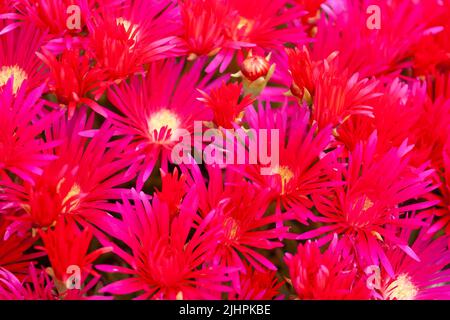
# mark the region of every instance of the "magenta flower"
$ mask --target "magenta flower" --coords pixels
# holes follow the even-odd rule
[[[13,274],[6,269],[0,268],[0,300],[55,300],[53,292],[53,287],[48,275],[46,274],[44,270],[38,270],[30,263],[28,277],[21,281]]]
[[[425,170],[424,166],[417,168],[410,167],[408,153],[412,147],[405,142],[398,148],[393,148],[383,154],[376,153],[377,137],[375,132],[367,142],[358,144],[354,151],[349,154],[348,166],[338,171],[338,175],[345,184],[334,187],[328,195],[313,195],[313,201],[320,215],[310,218],[314,221],[321,223],[320,227],[298,235],[297,239],[307,239],[321,237],[320,242],[322,244],[330,241],[334,233],[348,238],[360,259],[365,259],[376,265],[380,262],[389,274],[393,274],[392,264],[387,257],[384,247],[384,242],[388,241],[394,243],[414,259],[418,259],[416,253],[409,247],[407,242],[399,238],[388,226],[400,226],[407,230],[416,229],[424,225],[423,216],[408,217],[406,213],[419,211],[435,205],[437,201],[424,201],[418,200],[435,188],[430,177],[432,170]]]
[[[266,214],[270,199],[268,190],[262,190],[255,188],[252,184],[233,172],[228,171],[225,179],[222,178],[220,170],[217,166],[208,166],[209,182],[207,186],[197,166],[191,166],[188,182],[199,196],[199,209],[203,218],[210,220],[209,228],[221,230],[216,236],[218,243],[214,255],[215,264],[234,268],[241,272],[245,272],[244,260],[248,262],[257,270],[276,270],[276,266],[257,249],[263,249],[270,250],[284,245],[278,240],[288,236],[288,228],[280,225],[275,228],[270,226],[275,223],[279,224],[280,216],[276,214]],[[233,274],[235,285],[238,283],[237,274]]]
[[[54,225],[61,216],[72,217],[90,222],[90,223],[104,225],[102,221],[111,206],[107,201],[120,198],[122,190],[118,187],[134,178],[136,172],[132,165],[132,155],[124,152],[130,139],[123,138],[112,141],[113,132],[110,125],[106,123],[99,130],[92,132],[94,118],[81,111],[70,120],[63,119],[46,131],[47,136],[62,143],[43,154],[57,158],[47,165],[40,175],[34,175],[31,181],[17,182],[2,181],[0,186],[4,187],[7,199],[23,209],[22,214],[18,219],[29,222],[33,228],[46,228]],[[91,139],[85,136],[93,135]]]
[[[60,143],[55,139],[48,139],[45,142],[40,136],[43,131],[51,127],[61,116],[61,112],[47,112],[45,108],[46,102],[40,98],[44,90],[43,86],[30,90],[26,80],[15,93],[12,77],[0,91],[0,125],[2,129],[0,133],[0,173],[9,172],[14,174],[29,183],[33,181],[32,175],[42,175],[44,165],[55,158],[55,156],[45,151],[54,147]]]
[[[395,1],[387,2],[383,0],[364,0],[360,2],[355,2],[351,0],[340,0],[338,1],[329,1],[321,7],[328,14],[322,14],[317,24],[317,32],[312,56],[314,60],[324,59],[334,52],[339,52],[339,70],[348,69],[351,74],[358,72],[362,78],[376,76],[381,77],[385,76],[392,77],[399,76],[402,70],[407,68],[412,64],[408,59],[414,46],[418,43],[419,39],[428,32],[433,32],[432,27],[437,26],[430,23],[435,13],[426,14],[426,7],[431,6],[431,1],[420,1],[413,3],[406,1]],[[376,25],[368,27],[370,14],[365,11],[372,5],[376,5],[381,13],[379,17],[380,27]]]
[[[202,62],[195,63],[186,73],[180,74],[185,65],[184,61],[179,63],[174,60],[168,60],[162,63],[158,62],[150,65],[148,73],[145,77],[133,77],[129,83],[114,86],[108,93],[108,97],[120,113],[111,113],[109,117],[119,133],[133,136],[133,140],[129,147],[138,154],[144,157],[138,179],[137,186],[140,190],[150,175],[157,161],[161,158],[161,166],[166,172],[172,148],[178,141],[175,135],[177,129],[185,129],[192,133],[194,128],[194,121],[206,121],[211,120],[212,112],[205,107],[197,98],[199,94],[196,89],[207,88],[214,83],[210,82],[211,76],[201,77]]]
[[[274,299],[360,299],[383,300],[450,299],[450,0],[0,0],[0,300],[177,299],[269,300]],[[253,305],[228,310],[254,314]],[[193,315],[190,301],[180,312],[181,316]]]
[[[172,216],[167,205],[159,200],[156,195],[150,203],[147,195],[132,190],[130,198],[134,204],[125,198],[122,204],[118,204],[117,211],[121,214],[121,219],[113,222],[116,227],[110,234],[124,243],[132,251],[128,253],[106,239],[102,239],[104,243],[113,246],[113,250],[129,267],[98,265],[99,270],[124,274],[130,277],[114,282],[104,287],[100,291],[104,293],[119,294],[125,294],[138,293],[137,299],[210,299],[219,298],[221,293],[230,290],[224,283],[228,280],[226,268],[212,265],[212,253],[217,243],[216,234],[220,229],[210,225],[213,212],[198,224],[195,223],[196,217],[188,210],[181,208],[179,214]]]
[[[384,299],[407,300],[430,300],[434,299],[445,300],[450,300],[450,270],[446,269],[450,260],[450,254],[448,250],[448,241],[447,237],[441,237],[434,239],[428,235],[425,227],[414,241],[411,247],[417,255],[420,260],[414,260],[403,251],[397,247],[390,248],[387,252],[387,256],[393,265],[394,275],[381,272],[381,286],[379,292],[380,298]],[[402,229],[400,237],[406,241],[410,239],[411,233]]]
[[[295,5],[287,7],[285,0],[261,0],[257,1],[253,0],[246,1],[232,0],[225,0],[226,9],[220,9],[226,12],[226,20],[223,26],[223,35],[225,39],[222,48],[214,58],[206,70],[210,73],[219,67],[219,72],[224,72],[232,60],[236,51],[240,49],[249,48],[256,48],[265,51],[277,50],[283,47],[283,43],[304,44],[308,42],[306,34],[301,23],[298,23],[304,12],[301,7]]]
[[[279,130],[279,164],[270,168],[270,174],[261,175],[261,168],[268,167],[262,164],[241,166],[237,164],[234,169],[253,181],[256,186],[262,189],[270,189],[271,199],[277,201],[278,205],[294,214],[296,219],[305,222],[313,205],[309,195],[316,194],[326,194],[329,187],[339,182],[333,181],[332,172],[336,165],[334,152],[325,153],[326,149],[330,148],[333,140],[330,127],[318,131],[317,124],[310,126],[310,113],[305,106],[295,107],[286,103],[279,110],[273,110],[266,104],[260,103],[257,111],[253,108],[247,108],[245,118],[251,127],[257,129]]]
[[[43,33],[27,24],[25,24],[0,37],[0,88],[5,86],[10,79],[14,78],[12,87],[12,91],[15,95],[26,79],[28,83],[28,91],[40,86],[46,82],[46,76],[47,70],[43,67],[41,62],[36,54],[40,49],[43,44],[44,38]],[[28,44],[24,48],[24,43]]]

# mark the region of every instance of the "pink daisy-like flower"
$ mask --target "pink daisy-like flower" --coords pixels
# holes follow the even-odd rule
[[[186,72],[182,73],[185,63],[170,59],[163,62],[157,62],[150,65],[148,73],[145,78],[137,77],[132,78],[129,83],[114,86],[108,93],[108,98],[120,113],[112,113],[108,115],[119,133],[133,135],[133,140],[129,147],[144,157],[136,186],[141,189],[144,183],[150,175],[157,161],[161,158],[161,167],[166,172],[172,148],[178,141],[176,135],[177,129],[185,129],[192,133],[194,128],[194,121],[206,121],[211,120],[212,112],[197,100],[198,94],[197,88],[205,90],[215,83],[210,81],[211,76],[202,77],[201,70],[204,63],[198,62],[191,66]]]
[[[206,70],[210,72],[220,65],[220,72],[224,71],[230,63],[236,50],[256,46],[267,50],[281,47],[286,41],[297,44],[306,42],[306,35],[300,24],[294,25],[292,21],[300,18],[303,13],[301,9],[297,6],[286,7],[285,0],[244,1],[226,0],[183,0],[179,3],[184,32],[182,37],[190,57],[194,58],[201,55],[216,56]]]
[[[99,290],[104,293],[121,294],[139,293],[138,299],[209,299],[220,298],[221,293],[230,290],[224,283],[229,280],[226,275],[227,269],[212,265],[211,255],[217,243],[216,235],[221,229],[209,227],[213,212],[198,224],[194,223],[195,218],[190,209],[181,208],[179,214],[173,216],[169,210],[169,205],[159,201],[156,195],[150,203],[147,195],[132,190],[131,197],[133,204],[124,197],[123,204],[118,204],[117,209],[123,219],[113,223],[118,227],[111,231],[111,235],[118,239],[132,250],[128,253],[106,239],[101,240],[105,244],[113,246],[113,251],[130,266],[128,267],[98,265],[97,269],[108,272],[115,272],[129,275],[127,279],[116,281]]]
[[[40,99],[43,92],[43,85],[32,90],[28,86],[28,81],[24,82],[17,91],[15,91],[12,77],[0,91],[0,127],[2,128],[0,132],[0,181],[2,181],[1,174],[7,172],[15,174],[22,179],[32,183],[32,179],[33,174],[39,175],[42,174],[44,165],[56,157],[43,151],[54,148],[59,142],[50,138],[45,141],[39,136],[61,117],[61,112],[45,112],[46,101]]]
[[[135,299],[450,299],[450,22],[449,0],[17,0],[0,0],[0,299],[36,300]]]
[[[6,181],[1,183],[7,199],[24,209],[24,213],[19,219],[31,223],[33,228],[47,228],[55,224],[60,216],[72,217],[95,224],[100,224],[105,231],[103,219],[111,206],[108,201],[114,199],[119,199],[122,191],[119,186],[133,179],[135,175],[135,171],[130,154],[123,152],[130,140],[126,138],[111,140],[114,133],[109,123],[105,123],[99,130],[92,132],[94,116],[87,118],[86,112],[80,111],[70,120],[63,119],[45,132],[47,137],[62,141],[61,145],[46,153],[58,158],[47,165],[40,176],[34,176],[32,181],[19,182],[13,183]],[[94,136],[90,139],[85,136]]]
[[[49,277],[44,270],[38,270],[30,263],[28,270],[28,275],[24,280],[20,280],[13,274],[4,268],[0,268],[0,300],[53,300],[54,298],[53,286]]]
[[[425,170],[425,166],[414,168],[409,165],[410,157],[408,153],[413,147],[407,145],[406,141],[399,147],[380,154],[376,152],[377,137],[375,132],[367,142],[358,144],[353,152],[349,154],[348,165],[337,172],[345,184],[334,187],[329,195],[311,195],[319,214],[311,219],[322,224],[316,228],[301,234],[296,238],[303,239],[321,237],[320,244],[330,241],[334,232],[339,235],[346,236],[360,259],[365,259],[376,265],[380,262],[390,275],[394,273],[383,247],[386,240],[397,245],[407,254],[417,260],[417,256],[411,249],[406,242],[398,238],[394,232],[387,226],[399,226],[410,230],[425,225],[420,215],[410,218],[405,216],[407,212],[422,210],[435,205],[438,201],[420,201],[420,197],[424,197],[429,192],[435,188],[430,178],[433,170]]]
[[[450,33],[450,22],[448,19],[448,12],[447,8],[450,3],[448,0],[438,1],[424,1],[422,0],[421,3],[423,7],[423,15],[428,16],[431,21],[426,25],[431,29],[420,38],[419,42],[413,46],[414,56],[414,73],[417,75],[425,75],[436,71],[446,73],[450,68],[450,43],[449,39]]]
[[[317,124],[310,126],[310,113],[306,106],[296,107],[286,103],[278,110],[273,110],[266,104],[260,103],[257,111],[253,108],[247,108],[245,118],[251,128],[259,129],[279,130],[279,163],[271,168],[269,174],[261,175],[261,169],[267,167],[262,164],[256,165],[235,165],[234,169],[250,179],[258,188],[270,190],[271,199],[277,201],[278,205],[294,214],[296,219],[305,223],[313,204],[308,195],[315,194],[325,194],[329,187],[333,185],[331,171],[335,167],[334,152],[324,152],[333,141],[330,127],[318,131]]]
[[[447,143],[450,132],[450,100],[441,98],[433,102],[427,99],[421,105],[419,116],[415,124],[415,132],[416,138],[415,149],[416,161],[422,161],[431,160],[434,167],[438,170],[444,167],[443,160],[444,149]]]
[[[284,246],[279,240],[288,235],[288,228],[281,225],[273,228],[273,224],[279,224],[280,215],[266,213],[270,200],[269,191],[255,188],[251,183],[244,180],[240,175],[228,170],[223,179],[221,169],[217,166],[208,166],[209,180],[207,185],[197,165],[191,165],[188,175],[188,184],[199,194],[199,209],[203,217],[211,219],[209,228],[222,230],[217,236],[218,245],[214,252],[215,264],[234,268],[241,272],[245,272],[244,260],[248,262],[257,270],[271,269],[276,271],[276,267],[272,262],[259,252],[260,248],[268,250]],[[233,273],[233,283],[238,286],[237,273]],[[211,211],[215,213],[210,218]]]
[[[437,167],[436,181],[440,183],[439,192],[438,194],[429,193],[428,199],[436,200],[439,202],[437,206],[430,210],[434,216],[438,218],[432,225],[429,229],[428,232],[432,234],[440,230],[444,231],[446,235],[450,235],[450,138],[443,150],[443,157],[442,166]]]
[[[371,293],[366,284],[365,276],[361,275],[354,261],[354,257],[339,240],[335,236],[329,247],[322,252],[317,242],[313,242],[309,241],[304,244],[299,244],[296,255],[288,253],[285,256],[285,262],[289,270],[290,278],[289,282],[295,290],[295,298],[302,300],[365,300],[370,298]]]
[[[447,268],[450,263],[450,252],[448,248],[449,241],[447,237],[440,237],[434,240],[427,232],[426,228],[418,234],[411,247],[420,259],[419,261],[413,259],[400,249],[396,247],[390,248],[387,252],[387,257],[391,261],[394,272],[393,276],[381,271],[381,276],[379,292],[379,298],[393,300],[450,300],[450,270]],[[400,237],[407,242],[411,237],[411,233],[406,230],[402,230]]]
[[[26,24],[0,37],[0,88],[5,86],[10,79],[14,77],[13,92],[15,95],[26,79],[27,81],[29,90],[36,88],[46,82],[46,75],[47,71],[36,54],[43,43],[43,33]]]

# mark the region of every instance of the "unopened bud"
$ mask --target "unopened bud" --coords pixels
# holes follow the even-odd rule
[[[271,65],[268,60],[264,57],[256,55],[254,56],[250,53],[248,57],[244,60],[241,66],[241,72],[248,80],[253,81],[261,77],[265,77],[268,73]]]
[[[250,50],[248,57],[242,63],[240,71],[231,75],[234,77],[242,78],[244,92],[247,96],[249,93],[252,97],[256,97],[263,91],[273,74],[275,70],[275,64],[270,64],[270,60],[271,54],[269,53],[266,57],[258,56],[254,56]]]

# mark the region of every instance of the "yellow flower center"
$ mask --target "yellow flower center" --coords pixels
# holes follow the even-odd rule
[[[407,300],[412,300],[417,296],[418,290],[416,286],[412,282],[410,277],[406,274],[400,274],[395,281],[392,282],[388,287],[386,291],[386,296],[388,299]]]
[[[66,213],[68,213],[76,209],[80,203],[80,199],[76,197],[81,194],[81,189],[79,185],[75,183],[71,188],[62,201],[62,205],[66,207]],[[58,186],[57,191],[60,189],[61,185],[64,181],[65,179],[63,178]]]
[[[223,225],[227,240],[228,240],[232,241],[237,239],[238,234],[239,226],[237,222],[234,218],[230,217],[228,217],[224,220]]]
[[[3,66],[0,70],[0,86],[2,86],[6,84],[11,77],[15,78],[14,79],[13,88],[13,92],[15,95],[22,84],[28,77],[25,71],[15,64],[14,66]]]
[[[163,109],[152,114],[148,122],[148,128],[151,135],[153,136],[153,132],[156,130],[159,133],[161,129],[166,128],[166,135],[170,129],[172,136],[179,127],[181,122],[175,113],[167,109]]]
[[[276,174],[280,175],[282,187],[282,192],[280,193],[284,194],[287,185],[294,176],[294,173],[286,166],[282,166],[280,167],[276,167],[276,168],[272,170],[272,174]]]
[[[373,207],[374,203],[375,202],[373,202],[368,198],[366,198],[363,206],[363,210],[366,211],[372,207]]]
[[[241,16],[239,19],[238,26],[237,24],[237,29],[242,30],[243,30],[248,34],[252,28],[254,24],[254,22],[246,18]]]

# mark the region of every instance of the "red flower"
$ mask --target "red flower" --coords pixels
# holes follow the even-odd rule
[[[285,256],[285,261],[289,269],[290,278],[290,282],[294,289],[296,299],[307,300],[317,299],[324,300],[365,300],[370,298],[371,294],[367,286],[364,278],[359,272],[357,267],[354,262],[354,257],[346,250],[344,245],[335,237],[328,248],[322,253],[318,244],[310,241],[303,245],[299,244],[296,255],[292,255],[288,253]]]
[[[134,74],[144,73],[144,64],[177,54],[176,47],[180,41],[175,37],[178,33],[177,23],[174,19],[174,12],[175,8],[173,2],[155,1],[138,0],[122,8],[114,9],[103,8],[98,14],[94,14],[87,24],[89,32],[89,48],[97,62],[97,66],[105,72],[109,80],[119,82]]]
[[[234,289],[229,295],[229,300],[271,300],[279,296],[279,291],[283,283],[277,279],[275,271],[269,271],[265,270],[263,271],[257,270],[246,264],[245,267],[245,271],[239,274],[239,278],[238,289]]]
[[[16,276],[5,269],[0,268],[0,300],[101,300],[105,300],[109,297],[93,295],[88,295],[88,291],[92,289],[99,279],[95,278],[85,286],[79,290],[67,290],[60,294],[57,290],[55,284],[45,270],[38,269],[30,263],[27,276],[22,280],[18,279]]]
[[[75,35],[81,31],[85,24],[86,16],[88,12],[87,1],[73,0],[18,0],[14,7],[18,10],[23,19],[34,26],[34,27],[42,30],[46,30],[54,37],[60,37],[66,34],[71,34]],[[76,5],[82,9],[80,13],[81,15],[81,24],[79,30],[70,30],[67,26],[67,22],[69,15],[67,12],[68,7],[72,5]]]
[[[387,152],[390,148],[400,146],[406,138],[409,142],[415,144],[414,155],[414,163],[420,164],[424,162],[428,159],[428,152],[424,150],[417,153],[421,147],[417,144],[418,134],[417,126],[424,127],[423,134],[428,130],[434,130],[429,125],[427,118],[433,118],[433,112],[424,106],[427,100],[425,86],[418,81],[416,82],[404,83],[397,78],[379,90],[384,93],[372,101],[374,118],[369,118],[363,115],[357,115],[353,116],[337,128],[336,136],[337,140],[344,143],[349,150],[353,150],[357,143],[367,140],[374,130],[377,130],[378,140],[377,148],[379,152]],[[429,140],[425,145],[431,144],[431,137],[427,137]],[[434,123],[441,129],[439,122]],[[421,114],[425,111],[427,116]],[[400,117],[402,121],[397,121]]]
[[[376,76],[381,77],[386,76],[391,77],[400,76],[401,72],[411,66],[411,55],[413,47],[427,31],[427,26],[434,16],[433,10],[428,11],[425,8],[435,1],[419,1],[415,2],[405,1],[363,0],[362,2],[350,0],[328,2],[322,7],[323,11],[317,24],[317,33],[314,39],[314,48],[312,54],[313,60],[320,60],[324,59],[334,52],[339,52],[338,71],[348,70],[349,74],[358,73],[361,78]],[[372,15],[366,11],[372,5],[376,5],[380,10],[380,24],[379,29],[369,28]]]
[[[92,100],[91,93],[94,97],[99,97],[106,87],[105,76],[103,71],[97,67],[92,67],[90,57],[85,54],[81,54],[79,49],[68,50],[64,51],[58,59],[51,53],[43,48],[43,54],[37,53],[40,58],[49,68],[51,74],[49,84],[50,91],[56,95],[60,104],[66,106],[68,110],[69,117],[72,117],[77,107],[83,104],[90,106],[95,111],[105,116],[105,113],[102,108]]]
[[[291,93],[301,99],[312,105],[312,119],[318,123],[320,129],[330,125],[336,126],[343,123],[350,117],[354,115],[361,115],[373,117],[373,107],[374,99],[382,94],[375,91],[377,84],[377,80],[361,79],[358,73],[350,74],[348,70],[341,70],[338,64],[340,57],[338,53],[334,52],[324,60],[319,62],[311,62],[307,49],[304,47],[302,51],[297,49],[288,51],[289,62],[289,66],[293,81],[291,88]]]
[[[16,225],[12,224],[11,220],[7,220],[4,216],[0,215],[0,267],[4,268],[22,279],[27,272],[29,262],[43,255],[35,252],[30,253],[29,250],[37,240],[36,238],[31,236],[30,232],[24,232],[21,230],[15,230]]]
[[[220,87],[212,89],[209,95],[206,92],[199,90],[202,96],[197,100],[204,102],[206,106],[213,110],[214,118],[213,120],[216,125],[223,128],[233,128],[233,123],[239,123],[242,118],[244,109],[254,101],[249,94],[240,99],[243,84],[233,83],[226,84],[224,81]]]
[[[290,89],[293,95],[294,95],[300,99],[304,98],[305,94],[309,95],[309,98],[315,94],[315,81],[316,79],[313,75],[313,73],[317,67],[317,63],[312,63],[308,49],[304,45],[301,49],[297,48],[291,49],[286,49],[289,65],[289,70],[293,80],[292,84]]]
[[[181,19],[183,24],[183,32],[182,36],[184,46],[191,59],[204,55],[214,55],[223,47],[224,41],[224,24],[230,12],[226,4],[216,0],[182,0],[178,2],[181,15]]]
[[[246,42],[257,46],[261,48],[268,49],[278,47],[288,42],[296,44],[305,42],[306,36],[301,25],[296,25],[293,22],[300,18],[303,14],[301,8],[297,6],[286,7],[286,1],[282,0],[252,0],[246,1],[232,0],[228,0],[231,10],[235,11],[235,15],[230,15],[227,25],[227,35],[230,39],[239,43]]]
[[[280,49],[285,43],[302,44],[307,42],[307,38],[299,19],[304,13],[299,6],[286,6],[286,1],[282,0],[250,0],[246,1],[234,0],[226,0],[227,9],[227,16],[225,26],[225,42],[223,48],[215,57],[206,70],[208,72],[214,71],[220,64],[219,71],[223,73],[232,60],[237,49],[253,47],[267,50]]]
[[[75,221],[70,219],[66,221],[61,217],[53,230],[51,229],[44,231],[40,229],[39,234],[43,242],[43,246],[39,248],[47,253],[52,268],[46,271],[52,276],[59,293],[60,294],[65,294],[67,290],[80,290],[81,286],[84,281],[89,274],[97,275],[93,269],[93,262],[101,255],[111,250],[111,248],[104,247],[88,253],[92,238],[92,231],[87,227],[82,230],[78,227]],[[74,280],[70,285],[77,284],[80,288],[73,288],[67,286],[69,280]],[[73,274],[80,279],[69,279]]]

